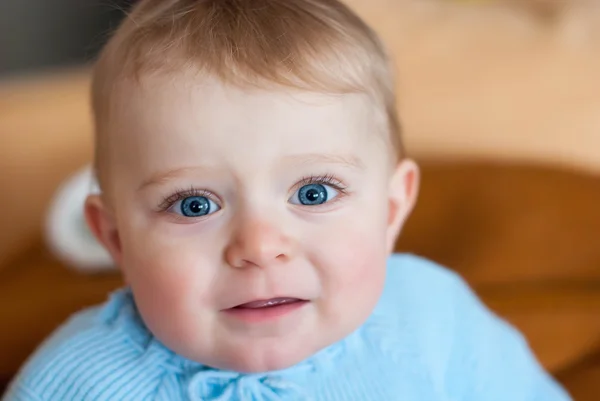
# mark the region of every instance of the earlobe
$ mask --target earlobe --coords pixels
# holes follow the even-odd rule
[[[398,164],[390,179],[389,188],[389,206],[388,217],[387,240],[387,248],[389,253],[393,252],[397,238],[406,220],[412,211],[417,199],[420,178],[419,169],[415,162],[406,158]]]
[[[106,206],[101,195],[89,195],[86,200],[84,210],[86,221],[90,230],[98,241],[102,244],[109,253],[117,266],[121,265],[122,252],[121,251],[121,244],[113,213]]]

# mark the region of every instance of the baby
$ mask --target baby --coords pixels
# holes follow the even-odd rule
[[[379,39],[355,14],[337,0],[141,0],[107,45],[94,72],[93,97],[96,137],[96,172],[103,193],[88,198],[85,208],[88,224],[122,271],[128,287],[112,295],[106,304],[78,313],[49,338],[22,369],[5,396],[7,401],[75,400],[406,401],[562,401],[570,398],[539,365],[520,334],[486,309],[459,277],[447,270],[411,255],[391,255],[398,235],[415,202],[419,180],[417,165],[403,156],[391,66]]]

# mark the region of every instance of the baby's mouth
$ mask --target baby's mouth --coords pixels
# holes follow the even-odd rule
[[[273,298],[265,300],[259,300],[248,302],[234,307],[231,309],[254,309],[273,308],[285,305],[293,304],[302,302],[306,302],[306,300],[295,298],[279,297],[281,298]]]
[[[289,297],[278,297],[270,299],[257,300],[237,305],[225,310],[226,315],[247,324],[261,324],[277,320],[285,316],[294,314],[303,309],[310,301],[302,299]]]

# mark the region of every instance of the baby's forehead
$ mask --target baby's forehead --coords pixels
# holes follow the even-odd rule
[[[280,85],[273,82],[261,81],[251,84],[236,84],[222,81],[215,77],[184,70],[173,74],[158,74],[146,75],[133,79],[125,78],[115,86],[117,97],[128,99],[133,98],[144,101],[158,101],[176,98],[181,102],[207,100],[212,103],[217,100],[238,103],[268,101],[275,103],[285,104],[294,102],[300,105],[321,107],[336,104],[340,105],[360,102],[363,107],[365,103],[372,105],[372,97],[368,93],[361,91],[349,91],[342,93],[323,90],[316,88],[300,88]]]
[[[137,81],[129,80],[120,85],[115,97],[114,119],[116,125],[151,124],[144,129],[153,130],[165,124],[199,126],[205,128],[200,133],[223,125],[243,131],[250,125],[255,124],[257,128],[267,129],[279,125],[282,135],[289,131],[300,131],[312,122],[311,130],[317,129],[321,125],[325,128],[332,125],[345,129],[350,133],[356,129],[366,129],[372,132],[372,126],[383,119],[368,94],[358,92],[342,94],[292,88],[273,85],[253,86],[237,86],[224,83],[214,78],[197,76],[188,74],[150,76]]]

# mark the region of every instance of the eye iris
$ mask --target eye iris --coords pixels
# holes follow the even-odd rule
[[[189,217],[193,217],[204,216],[210,212],[210,204],[209,200],[205,197],[199,196],[189,197],[184,199],[181,204],[181,211],[183,215]]]
[[[323,185],[319,184],[310,184],[302,187],[299,192],[299,200],[301,204],[306,205],[316,205],[325,203],[327,200],[327,190]]]

